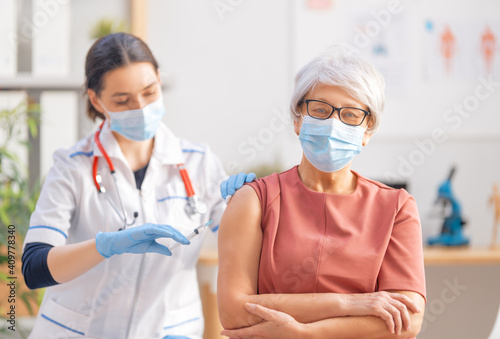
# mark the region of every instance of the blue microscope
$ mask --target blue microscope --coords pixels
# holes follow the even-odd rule
[[[446,216],[442,227],[441,234],[437,236],[428,238],[428,245],[460,246],[469,245],[469,239],[463,235],[463,228],[466,223],[461,216],[461,207],[459,203],[452,193],[451,182],[453,176],[455,172],[455,168],[453,167],[450,172],[448,179],[443,182],[439,187],[436,204],[442,203],[444,210],[448,204],[451,206],[451,211],[450,215]]]

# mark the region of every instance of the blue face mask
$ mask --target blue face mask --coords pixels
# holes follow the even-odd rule
[[[322,172],[337,172],[346,166],[355,156],[361,152],[363,135],[366,129],[360,126],[350,126],[345,124],[334,118],[325,120],[314,119],[308,116],[304,116],[302,125],[299,136],[300,141],[305,155],[309,162]]]
[[[117,132],[126,138],[137,141],[142,141],[150,139],[154,137],[165,113],[165,109],[163,103],[163,99],[161,98],[156,101],[140,109],[131,110],[119,112],[108,112],[110,119],[110,129]]]

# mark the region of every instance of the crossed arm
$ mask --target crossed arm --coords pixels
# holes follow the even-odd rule
[[[248,307],[247,303],[260,305],[270,309],[275,323],[289,330],[291,337],[303,338],[305,334],[315,338],[412,338],[418,334],[423,316],[424,300],[420,294],[407,291],[380,292],[364,294],[340,294],[334,293],[312,294],[257,294],[259,264],[262,240],[260,201],[251,187],[245,186],[236,193],[229,203],[222,219],[219,231],[219,258],[218,295],[219,315],[224,329],[241,329],[224,333],[224,334],[242,338],[255,336],[260,332],[262,337],[271,337],[273,323],[262,312],[267,312],[262,308]]]

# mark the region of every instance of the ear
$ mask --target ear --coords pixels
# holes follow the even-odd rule
[[[301,115],[299,119],[298,117],[298,120],[293,119],[294,130],[297,136],[301,133],[300,132],[303,120],[302,116]]]
[[[366,130],[363,136],[362,143],[363,146],[366,146],[369,142],[373,133],[374,132],[368,132],[369,129],[373,126],[374,122],[372,119],[371,115],[369,115],[367,121],[366,126]]]
[[[106,111],[98,99],[97,95],[93,89],[87,89],[87,94],[90,101],[94,108],[99,112],[105,115],[107,119],[108,118],[109,118],[107,113]]]
[[[362,145],[365,146],[368,144],[373,134],[373,132],[369,132],[365,131],[365,132],[362,139]]]

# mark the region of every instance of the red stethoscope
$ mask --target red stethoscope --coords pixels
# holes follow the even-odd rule
[[[113,179],[114,187],[117,194],[121,210],[121,213],[112,201],[111,201],[106,193],[106,189],[101,185],[102,177],[97,173],[98,163],[98,157],[94,155],[93,164],[93,177],[94,183],[99,193],[102,193],[113,209],[123,222],[123,227],[118,230],[122,230],[134,224],[139,214],[136,210],[133,214],[133,219],[130,223],[123,204],[117,183],[117,179],[114,166],[112,161],[102,145],[99,138],[103,126],[105,122],[104,120],[95,133],[94,138],[95,143],[102,154],[108,166]],[[187,204],[184,211],[194,220],[198,215],[206,213],[207,209],[206,204],[199,200],[198,199],[193,188],[188,172],[183,163],[177,165],[187,193]]]

